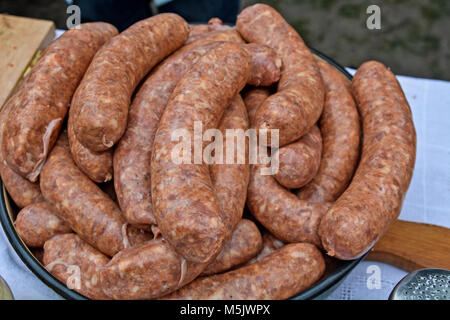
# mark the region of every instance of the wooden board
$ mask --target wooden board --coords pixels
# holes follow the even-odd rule
[[[21,78],[24,72],[38,50],[49,45],[55,36],[55,27],[52,21],[33,19],[8,15],[0,14],[0,108],[10,95]]]
[[[419,269],[426,268],[440,268],[450,270],[450,229],[443,227],[427,224],[418,223],[397,220],[392,225],[388,231],[377,243],[365,260],[371,260],[383,262],[396,266],[409,272]]]

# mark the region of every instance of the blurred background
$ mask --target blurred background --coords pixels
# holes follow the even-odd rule
[[[309,45],[321,51],[343,65],[356,68],[365,60],[376,59],[386,64],[397,74],[408,75],[418,77],[450,80],[450,0],[444,0],[268,0],[264,1],[244,0],[128,0],[74,0],[70,1],[60,0],[0,0],[0,13],[54,20],[58,29],[66,29],[67,4],[75,4],[81,7],[81,22],[97,20],[109,21],[122,30],[133,23],[158,12],[176,12],[192,23],[205,23],[212,17],[218,16],[226,23],[234,24],[237,13],[247,6],[260,2],[269,4],[279,11],[300,34]],[[369,30],[366,26],[366,20],[371,15],[366,13],[367,7],[375,4],[381,8],[381,29]]]

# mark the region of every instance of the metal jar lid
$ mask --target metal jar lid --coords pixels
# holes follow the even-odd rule
[[[420,269],[408,275],[399,282],[390,295],[390,300],[450,300],[450,271],[442,269]]]

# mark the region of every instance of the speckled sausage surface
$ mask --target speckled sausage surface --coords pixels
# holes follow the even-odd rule
[[[245,9],[238,15],[236,27],[246,41],[267,45],[275,50],[282,61],[281,76],[278,86],[278,92],[266,100],[256,113],[255,128],[279,129],[279,143],[280,147],[296,140],[306,133],[319,118],[322,111],[324,100],[324,88],[319,70],[310,51],[296,31],[290,26],[277,11],[265,4],[256,4]]]
[[[205,53],[218,45],[208,40],[200,45],[194,44],[184,46],[163,62],[150,74],[137,93],[130,107],[127,129],[114,151],[114,183],[120,206],[128,222],[132,224],[146,224],[155,225],[156,221],[153,214],[151,191],[151,158],[154,138],[162,114],[177,83],[184,75]]]
[[[99,270],[99,285],[102,289],[103,293],[111,299],[153,299],[169,293],[190,282],[196,278],[204,269],[208,263],[200,263],[202,264],[188,262],[179,255],[166,241],[160,239],[141,244],[137,246],[125,249],[116,254],[109,263]]]
[[[287,245],[255,263],[222,274],[199,278],[176,292],[161,299],[193,299],[204,300],[208,299],[221,300],[252,300],[286,299],[304,290],[319,280],[325,270],[325,263],[322,254],[314,245],[303,243]]]
[[[196,37],[200,35],[212,31],[210,30],[211,26],[208,24],[190,24],[189,27],[189,34],[187,42],[188,40],[189,42],[189,38],[194,37]]]
[[[252,66],[250,75],[247,84],[255,86],[269,86],[272,84],[277,82],[280,78],[280,70],[282,62],[275,50],[266,45],[253,43],[245,44],[244,41],[235,28],[232,29],[220,30],[201,33],[189,37],[186,43],[191,44],[195,43],[200,44],[206,41],[227,41],[241,43],[251,58],[252,62]]]
[[[28,75],[19,89],[7,103],[13,105],[5,126],[5,135],[2,142],[2,146],[5,157],[12,169],[32,182],[36,181],[48,154],[52,148],[57,138],[73,94],[95,53],[105,42],[117,33],[115,27],[106,23],[89,23],[81,24],[81,28],[67,31],[57,39],[49,46]]]
[[[225,238],[229,238],[242,217],[247,195],[248,181],[249,183],[250,168],[248,162],[248,146],[246,142],[245,147],[245,153],[243,159],[239,159],[237,155],[239,151],[234,134],[227,137],[227,130],[239,130],[243,135],[249,126],[246,108],[239,93],[232,100],[230,104],[226,109],[220,122],[219,128],[224,139],[223,150],[224,164],[212,163],[209,168],[213,186],[218,199],[222,214],[221,219],[227,231]],[[226,163],[227,144],[230,138],[236,150],[233,155],[232,159],[233,163]]]
[[[234,28],[230,28],[228,27],[224,29],[215,30],[211,30],[211,26],[209,26],[208,31],[203,32],[199,33],[190,33],[188,38],[185,43],[185,45],[195,42],[203,40],[227,41],[230,41],[239,43],[243,43],[245,42],[240,35],[238,31]]]
[[[95,182],[100,183],[107,182],[111,180],[113,176],[113,150],[109,149],[105,151],[99,152],[92,151],[79,142],[73,130],[73,116],[70,116],[74,109],[69,110],[69,118],[67,126],[67,130],[71,153],[74,161],[80,170],[84,172],[89,178]]]
[[[0,173],[4,186],[15,203],[18,207],[23,208],[33,203],[44,201],[44,199],[41,193],[40,188],[38,183],[33,183],[20,175],[10,168],[5,159],[2,148],[0,147]],[[6,103],[3,107],[0,113],[0,146],[2,145],[4,127],[8,114],[12,107],[12,103]]]
[[[83,239],[96,248],[107,255],[112,256],[125,247],[147,240],[149,236],[132,227],[127,227],[126,221],[117,205],[93,182],[78,169],[72,159],[70,153],[66,133],[63,133],[58,140],[41,172],[40,184],[42,192],[47,201],[54,205],[58,212],[58,216],[68,223],[72,229]]]
[[[316,176],[321,162],[322,146],[322,139],[320,131],[315,124],[308,133],[307,133],[298,140],[283,147],[277,150],[278,155],[275,154],[274,157],[278,157],[279,161],[279,170],[274,176],[278,183],[289,189],[300,188],[312,180]]]
[[[365,253],[384,233],[400,213],[403,199],[409,186],[415,162],[416,146],[416,135],[410,108],[402,90],[394,74],[382,64],[374,61],[363,63],[353,78],[352,89],[362,118],[363,128],[362,154],[360,162],[352,181],[346,191],[342,194],[323,218],[320,225],[319,232],[323,246],[329,255],[342,259],[354,259]]]
[[[255,218],[265,227],[278,238],[285,242],[309,242],[320,246],[320,240],[317,234],[317,230],[321,218],[328,208],[330,204],[316,204],[306,201],[300,200],[292,193],[278,183],[272,175],[262,175],[260,171],[265,165],[250,165],[250,177],[247,198],[247,205]],[[268,94],[267,90],[253,89],[247,93],[245,100],[246,105],[250,118],[254,111],[258,109]]]
[[[112,299],[152,299],[157,298],[174,291],[194,280],[207,267],[210,262],[202,263],[194,263],[186,261],[183,257],[176,252],[171,245],[160,237],[134,247],[128,248],[123,250],[113,257],[113,259],[99,271],[99,285],[107,296]],[[222,257],[220,266],[226,263],[229,265],[233,262],[239,263],[230,250]],[[258,238],[256,231],[249,226],[247,222],[243,227],[251,232],[254,240]],[[251,249],[243,248],[249,256]],[[233,238],[240,238],[240,236],[233,236]]]
[[[243,159],[239,159],[237,153],[240,152],[239,147],[234,144],[237,140],[233,134],[227,135],[230,130],[236,130],[242,134],[247,130],[249,126],[246,108],[241,96],[238,94],[232,100],[230,104],[226,109],[220,122],[219,128],[224,139],[223,149],[224,164],[214,163],[209,166],[213,187],[217,196],[222,213],[221,219],[224,224],[226,232],[224,237],[226,242],[225,246],[214,260],[207,268],[204,273],[211,274],[221,272],[246,261],[257,253],[260,249],[261,236],[256,226],[250,220],[241,220],[243,213],[247,195],[247,191],[249,179],[248,150],[248,146],[245,141],[245,151]],[[226,163],[227,151],[227,145],[231,146],[229,139],[232,140],[237,152],[233,152],[232,163]]]
[[[246,263],[247,264],[251,264],[258,261],[271,254],[285,245],[285,244],[270,233],[266,231],[266,232],[263,233],[262,238],[263,243],[262,244],[262,248],[258,255],[253,258]]]
[[[194,263],[187,261],[179,254],[165,240],[157,239],[140,246],[124,250],[113,258],[111,262],[100,271],[100,277],[104,291],[110,298],[119,299],[150,299],[158,297],[173,291],[195,279],[207,266],[211,261],[200,263]],[[215,166],[215,170],[210,166],[212,181],[214,181],[213,189],[217,195],[221,211],[220,219],[225,227],[224,239],[230,238],[242,215],[245,202],[248,179],[248,165],[230,165],[224,164]],[[248,124],[244,106],[238,94],[224,113],[220,123],[221,131],[225,128],[246,128]],[[160,70],[165,70],[162,65]]]
[[[328,63],[318,58],[317,63],[320,68],[321,73],[326,90],[326,96],[324,108],[320,121],[320,129],[323,141],[323,147],[322,160],[317,174],[310,183],[300,189],[297,195],[300,199],[316,202],[333,202],[342,194],[350,181],[356,168],[359,157],[360,149],[360,123],[358,111],[351,92],[351,82],[340,72]]]
[[[320,246],[320,240],[317,233],[321,219],[330,206],[330,203],[314,203],[307,201],[298,199],[294,194],[277,183],[274,177],[270,175],[263,175],[260,170],[265,165],[251,165],[249,186],[247,200],[247,205],[255,218],[267,229],[278,238],[284,242],[307,242]]]
[[[209,263],[190,263],[183,259],[167,242],[158,239],[137,247],[124,250],[114,258],[99,274],[104,292],[111,298],[118,299],[146,299],[155,298],[173,291],[196,278]],[[211,174],[213,178],[215,191],[224,214],[223,220],[229,234],[224,237],[228,239],[241,218],[245,202],[248,179],[248,165],[224,165],[210,166]],[[227,128],[245,129],[248,125],[245,108],[238,94],[224,113],[219,127],[223,132]],[[240,254],[252,256],[252,251],[257,249],[258,235],[248,222],[244,222],[240,230],[246,229],[248,234],[240,234],[232,237],[239,239],[240,246],[245,241],[256,244],[247,248],[241,248]],[[230,249],[221,257],[217,267],[228,268],[223,265],[234,265],[239,262]],[[193,49],[198,54],[210,46],[202,48],[198,47]],[[242,240],[240,236],[245,236],[246,240]],[[232,247],[236,249],[236,240]],[[162,65],[160,70],[166,69]]]
[[[244,45],[244,46],[248,53],[252,58],[252,70],[249,78],[247,84],[254,86],[268,86],[276,82],[280,79],[280,70],[282,62],[275,51],[271,48],[265,45],[253,43],[249,43]]]
[[[223,272],[245,263],[257,255],[261,250],[263,245],[261,234],[255,224],[251,221],[246,219],[241,219],[230,240],[226,244],[222,250],[216,258],[202,273],[203,276],[215,274]]]
[[[244,102],[246,106],[249,119],[249,121],[252,127],[254,127],[255,120],[255,116],[256,112],[258,109],[262,104],[270,95],[270,90],[267,88],[253,88],[244,94]]]
[[[244,49],[239,44],[229,43],[221,44],[203,56],[177,85],[163,114],[155,137],[152,158],[151,182],[152,186],[152,197],[155,218],[164,237],[186,260],[194,262],[207,262],[221,250],[226,230],[221,219],[222,213],[217,197],[213,189],[208,166],[202,160],[196,165],[192,158],[187,163],[175,164],[172,158],[172,153],[180,143],[171,139],[174,130],[183,131],[183,136],[194,137],[194,122],[202,123],[202,133],[211,128],[217,128],[225,108],[229,105],[233,97],[244,87],[250,72],[250,59]]]
[[[140,81],[150,70],[154,66],[184,43],[188,35],[188,24],[177,14],[166,13],[154,16],[136,23],[112,39],[101,48],[93,59],[74,96],[71,108],[74,108],[74,131],[77,138],[83,145],[93,151],[103,151],[110,148],[120,139],[126,128],[128,110],[132,93]]]
[[[83,240],[77,234],[65,234],[55,236],[44,244],[44,251],[43,264],[50,273],[62,282],[81,294],[92,299],[107,299],[98,285],[98,270],[108,262],[109,258]]]
[[[72,232],[72,230],[68,224],[58,217],[57,212],[54,206],[45,201],[37,203],[29,205],[21,210],[18,214],[14,224],[17,232],[22,240],[24,241],[27,246],[32,247],[41,248],[47,240],[58,234],[64,234]]]

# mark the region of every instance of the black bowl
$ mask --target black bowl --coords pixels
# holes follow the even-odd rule
[[[66,287],[66,285],[51,275],[39,261],[34,256],[18,235],[14,226],[13,222],[19,210],[14,204],[3,185],[3,181],[0,181],[0,187],[3,191],[0,200],[0,220],[6,235],[14,250],[27,267],[41,280],[58,294],[67,299],[83,300],[88,298]],[[324,276],[315,284],[306,290],[290,298],[295,300],[316,299],[324,298],[333,292],[334,290],[350,272],[365,256],[364,255],[357,259],[349,261],[338,260],[327,256],[326,261],[327,268]],[[315,49],[310,48],[315,55],[329,63],[351,80],[352,76],[341,66],[330,58]]]

